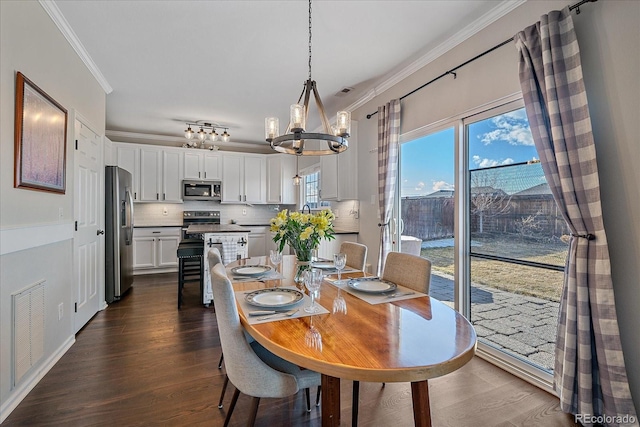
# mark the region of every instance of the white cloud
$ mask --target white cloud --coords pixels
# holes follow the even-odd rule
[[[418,191],[423,191],[426,185],[424,182],[420,181],[420,183],[419,181],[415,187],[415,190]]]
[[[478,155],[474,155],[472,159],[475,164],[480,168],[485,168],[503,165],[513,164],[515,160],[508,158],[501,160],[487,159],[489,158],[482,158]]]
[[[507,113],[490,119],[495,129],[477,137],[486,145],[490,144],[497,141],[503,141],[513,145],[520,145],[533,146],[534,144],[526,116],[524,110],[518,110],[513,112]]]
[[[454,189],[454,185],[446,182],[447,181],[434,181],[433,184],[433,188],[432,186],[433,191],[446,190],[452,190]]]

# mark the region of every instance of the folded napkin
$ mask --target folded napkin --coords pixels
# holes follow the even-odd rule
[[[222,242],[222,261],[224,265],[226,265],[236,260],[237,258],[237,243],[233,240],[227,240]]]

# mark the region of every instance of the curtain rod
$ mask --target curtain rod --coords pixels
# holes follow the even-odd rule
[[[399,100],[402,100],[438,80],[450,74],[454,76],[454,80],[457,76],[456,71],[466,65],[482,57],[507,44],[514,41],[514,36],[508,39],[468,60],[461,64],[425,83],[419,87],[400,97]],[[569,6],[569,11],[576,10],[576,14],[580,14],[580,6],[584,4],[598,1],[596,0],[583,0],[573,5]],[[377,113],[377,111],[366,115],[367,119],[369,119]]]

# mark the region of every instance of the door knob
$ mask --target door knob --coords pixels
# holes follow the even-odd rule
[[[104,233],[104,230],[102,230],[98,229],[97,231],[97,235],[104,235],[105,231]]]

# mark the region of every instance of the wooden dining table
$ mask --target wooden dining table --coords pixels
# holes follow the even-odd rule
[[[428,380],[454,371],[469,362],[475,353],[477,337],[474,329],[467,319],[445,304],[427,295],[396,301],[371,304],[344,290],[340,291],[346,303],[347,313],[331,312],[339,288],[324,280],[317,302],[329,311],[329,313],[286,319],[250,325],[243,312],[239,310],[242,324],[250,335],[270,351],[282,358],[305,368],[319,372],[322,376],[322,426],[340,426],[340,379],[384,383],[399,382],[411,382],[411,387],[415,426],[431,426]],[[294,256],[284,256],[278,268],[284,279],[265,281],[246,281],[234,284],[235,291],[246,291],[279,286],[304,288],[293,281],[296,265]],[[268,257],[255,257],[236,261],[226,267],[248,265],[271,265]],[[322,346],[310,346],[305,336],[312,327],[320,335]],[[342,278],[354,278],[366,276],[362,272],[342,274]]]

